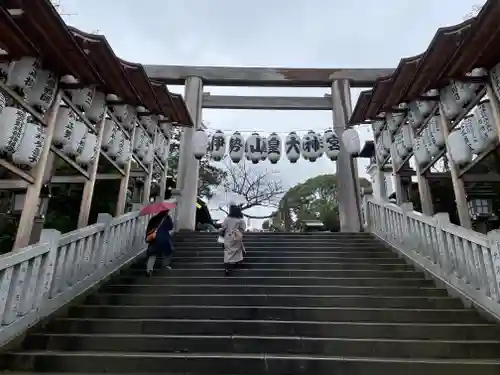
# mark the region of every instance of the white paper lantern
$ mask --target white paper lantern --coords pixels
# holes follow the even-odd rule
[[[497,64],[497,65],[490,70],[489,75],[490,82],[497,100],[500,100],[500,63]]]
[[[4,107],[0,115],[0,152],[10,154],[12,154],[19,149],[25,130],[28,116],[26,112],[14,107]]]
[[[417,107],[420,113],[424,118],[428,116],[431,113],[434,106],[434,103],[430,101],[426,100],[417,100],[415,101],[416,109]]]
[[[75,159],[78,164],[85,166],[90,164],[95,158],[98,151],[97,145],[98,139],[95,134],[89,132],[86,137],[84,146],[82,152]]]
[[[413,149],[412,138],[412,131],[409,125],[403,125],[401,129],[402,136],[405,152],[403,152],[403,155],[407,156],[412,150]]]
[[[147,128],[147,132],[152,136],[154,136],[157,128],[158,126],[157,120],[153,118],[152,118]]]
[[[34,85],[29,91],[28,96],[28,103],[39,111],[44,112],[49,108],[53,101],[55,97],[57,90],[58,86],[58,82],[57,78],[55,74],[49,71],[45,70],[39,70],[37,75],[37,79]]]
[[[325,151],[325,141],[323,135],[319,133],[316,133],[316,135],[318,139],[319,143],[319,147],[318,158],[321,158],[323,155]]]
[[[345,130],[342,135],[342,141],[344,146],[346,150],[350,155],[355,156],[359,154],[361,150],[361,145],[359,135],[358,133],[355,129],[352,128]]]
[[[337,160],[338,156],[340,152],[340,144],[339,139],[337,135],[333,130],[329,129],[329,130],[325,131],[324,137],[325,145],[325,151],[326,155],[329,159],[333,161]]]
[[[3,111],[6,106],[6,98],[4,94],[0,91],[0,115],[1,115]]]
[[[128,105],[126,105],[126,113],[127,113],[126,117],[122,122],[123,127],[127,130],[130,131],[134,129],[137,119],[137,113],[136,109],[132,106]]]
[[[33,87],[37,78],[37,74],[40,67],[40,62],[36,58],[32,57],[24,57],[19,60],[12,63],[8,76],[7,85],[16,88],[19,92],[25,93]]]
[[[195,158],[199,160],[206,154],[208,145],[209,145],[208,140],[208,135],[202,129],[198,129],[194,134],[192,139],[193,143],[193,154]]]
[[[403,136],[401,131],[398,131],[394,136],[393,147],[394,155],[398,156],[401,158],[406,157],[405,150],[406,152],[403,141]]]
[[[315,162],[319,156],[320,152],[320,143],[316,133],[314,131],[310,131],[302,138],[301,147],[301,152],[305,159],[311,162]]]
[[[405,116],[404,112],[393,112],[395,113],[390,113],[386,114],[386,120],[388,128],[388,130],[392,133],[396,132],[396,131],[402,122],[405,117]]]
[[[83,122],[79,121],[75,121],[73,132],[71,137],[71,141],[65,144],[62,149],[63,153],[67,155],[73,156],[77,156],[81,154],[85,145],[86,137],[88,133],[88,128]]]
[[[211,156],[213,160],[217,161],[221,161],[224,157],[226,152],[226,139],[225,134],[221,131],[219,130],[218,129],[212,137],[210,141]]]
[[[128,115],[128,106],[124,104],[113,104],[109,106],[111,113],[115,116],[117,120],[121,122],[125,121]]]
[[[105,94],[99,91],[95,91],[90,107],[84,112],[89,121],[95,124],[99,123],[102,119],[105,113],[106,107],[106,98]]]
[[[151,139],[146,134],[146,137],[145,137],[141,147],[140,148],[137,152],[138,157],[143,161],[148,155],[149,150],[152,143]]]
[[[165,139],[163,135],[159,133],[158,135],[157,133],[156,139],[154,145],[154,150],[155,154],[159,157],[161,157],[162,154],[164,149]]]
[[[461,123],[460,130],[466,142],[469,146],[474,154],[478,154],[487,147],[486,145],[486,141],[480,134],[478,122],[474,116],[471,114],[466,116]]]
[[[71,100],[78,109],[83,112],[87,112],[91,107],[92,102],[96,91],[95,87],[86,87],[74,90],[70,90],[71,94]]]
[[[436,156],[439,152],[445,145],[445,139],[443,131],[441,124],[441,119],[440,115],[436,115],[428,121],[428,126],[429,136],[432,143],[435,149],[432,149],[431,155]]]
[[[386,130],[382,133],[381,140],[382,138],[382,143],[385,150],[386,155],[388,155],[390,153],[391,145],[392,145],[391,134],[388,130]]]
[[[280,160],[281,156],[281,150],[282,146],[281,143],[282,143],[281,139],[277,133],[274,132],[270,134],[270,135],[267,139],[267,144],[268,158],[271,163],[271,164],[275,164]]]
[[[52,143],[58,147],[62,148],[67,144],[71,142],[76,120],[76,115],[73,110],[68,107],[60,107],[57,114],[54,132],[53,135]]]
[[[107,154],[111,157],[115,159],[120,155],[123,149],[124,142],[125,138],[125,136],[121,130],[117,127],[116,126],[116,131],[115,136],[108,149]]]
[[[116,160],[116,161],[118,165],[122,166],[128,163],[131,158],[132,154],[132,150],[130,140],[125,139],[124,142],[123,146],[123,150],[121,154]]]
[[[437,146],[433,141],[430,129],[428,127],[423,130],[422,134],[422,138],[424,145],[427,149],[431,157],[432,157],[436,156],[439,152],[439,148]]]
[[[172,127],[172,123],[170,122],[163,122],[160,124],[160,128],[164,135],[168,137],[170,133]]]
[[[456,164],[461,165],[465,165],[471,162],[473,157],[472,151],[464,138],[460,130],[455,130],[449,134],[448,139],[449,154],[451,158]]]
[[[170,149],[170,143],[168,138],[167,137],[165,144],[165,146],[163,152],[161,156],[161,159],[163,163],[166,163],[168,160]]]
[[[443,111],[447,119],[452,119],[456,117],[462,110],[463,106],[469,102],[472,98],[474,94],[472,89],[470,85],[455,81],[452,81],[452,83],[441,90],[440,97],[440,101],[443,107]]]
[[[301,141],[300,136],[295,133],[296,132],[292,132],[287,135],[287,136],[285,140],[285,152],[288,159],[291,163],[296,163],[299,158],[300,158],[301,154]]]
[[[261,138],[262,142],[262,150],[261,161],[265,161],[267,159],[268,155],[267,142],[267,138],[265,137],[263,137]]]
[[[12,155],[12,160],[14,164],[25,166],[32,168],[39,162],[45,139],[45,134],[44,129],[40,125],[33,123],[26,123],[25,130],[19,147]]]
[[[414,129],[420,127],[424,120],[424,117],[419,108],[415,100],[414,102],[409,103],[408,107],[408,111],[407,120],[409,125]]]
[[[6,82],[8,77],[9,72],[11,68],[12,64],[10,61],[2,61],[4,62],[0,62],[0,81],[2,82]]]
[[[382,120],[377,120],[372,123],[372,128],[375,136],[378,136],[381,132],[383,129],[385,125],[385,122]]]
[[[150,131],[151,129],[151,127],[152,117],[148,115],[146,116],[140,116],[140,122],[148,132],[151,136],[152,135]]]
[[[149,144],[144,154],[143,163],[148,166],[149,165],[154,162],[154,147],[152,143],[149,143]]]
[[[138,127],[135,130],[134,138],[133,151],[135,153],[136,153],[142,148],[143,144],[147,138],[147,134],[146,133],[142,128]]]
[[[486,147],[497,140],[498,136],[494,120],[493,113],[493,109],[491,103],[489,99],[483,99],[476,108],[474,112],[474,116],[476,119],[478,126],[479,133],[486,141],[484,145],[486,149]]]
[[[384,162],[387,155],[388,154],[384,147],[383,148],[382,140],[379,138],[375,144],[376,151],[376,155],[379,162],[382,163]]]
[[[414,154],[416,161],[418,165],[424,165],[429,163],[431,159],[431,157],[428,150],[424,144],[424,142],[423,137],[415,137],[414,139],[413,146]]]
[[[257,164],[260,160],[262,156],[262,147],[263,143],[261,138],[258,133],[252,133],[247,140],[248,149],[247,152],[248,157],[249,157],[253,164]]]
[[[111,148],[116,137],[118,131],[119,131],[118,127],[112,119],[106,119],[104,123],[103,136],[101,146],[102,150],[106,152]]]

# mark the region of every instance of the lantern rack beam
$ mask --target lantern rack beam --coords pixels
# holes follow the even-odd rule
[[[159,158],[156,154],[154,157],[154,161],[159,167],[162,172],[164,169],[164,164]]]
[[[450,134],[456,126],[466,117],[473,108],[477,106],[481,99],[485,96],[486,92],[486,87],[482,87],[478,92],[475,98],[471,100],[471,101],[455,119],[451,121],[451,126],[449,129]],[[443,148],[426,166],[422,168],[422,174],[425,174],[446,152],[446,148]]]
[[[144,69],[150,78],[168,84],[183,85],[188,77],[196,76],[201,78],[205,86],[285,87],[326,87],[330,88],[334,80],[348,80],[351,87],[372,87],[378,78],[392,74],[395,69],[353,69],[333,68],[321,69],[315,68],[311,69],[305,68],[241,67],[190,66],[162,65],[144,65]]]
[[[136,162],[143,171],[146,172],[148,171],[148,169],[142,162],[139,158],[138,156],[134,155],[134,162]]]
[[[88,172],[75,161],[72,159],[67,155],[66,155],[59,149],[53,145],[51,145],[51,151],[63,160],[75,170],[88,179],[90,177],[89,176]]]
[[[88,128],[89,130],[95,134],[97,134],[97,131],[96,126],[91,123],[84,114],[80,111],[63,91],[63,96],[62,96],[64,104],[62,107],[66,106],[70,108],[79,118]]]
[[[3,167],[16,175],[21,178],[22,178],[23,182],[30,184],[34,183],[35,179],[28,173],[24,171],[8,161],[0,158],[0,166]]]
[[[271,96],[246,96],[212,95],[209,93],[204,93],[202,107],[208,109],[241,109],[264,110],[312,110],[316,111],[321,110],[331,110],[333,109],[331,96],[323,97],[293,97]]]
[[[462,178],[466,176],[464,175],[468,172],[482,161],[498,148],[499,144],[500,146],[500,141],[495,141],[497,142],[492,143],[470,163],[458,171],[458,176]]]
[[[18,104],[27,112],[31,115],[42,125],[46,128],[47,126],[45,119],[36,111],[18,94],[4,83],[5,82],[0,81],[0,89],[10,96]]]

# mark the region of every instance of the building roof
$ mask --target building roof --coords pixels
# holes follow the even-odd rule
[[[182,97],[170,93],[165,85],[160,86],[157,82],[151,82],[141,64],[126,61],[117,57],[104,36],[86,33],[75,28],[67,26],[49,0],[4,0],[0,8],[0,31],[2,38],[0,45],[8,54],[0,57],[5,61],[27,56],[35,56],[40,58],[45,66],[62,76],[68,74],[76,77],[82,85],[95,85],[107,94],[115,94],[127,104],[144,106],[153,114],[161,115],[180,126],[194,126]]]
[[[497,47],[500,43],[500,2],[496,0],[488,0],[477,16],[459,24],[438,29],[426,51],[418,55],[401,59],[393,74],[377,79],[373,89],[361,92],[360,96],[349,121],[350,126],[374,119],[381,112],[390,112],[401,103],[407,102],[417,99],[424,93],[431,89],[438,89],[446,85],[450,79],[459,79],[472,70],[479,67],[489,69],[496,65],[500,60],[500,51]]]

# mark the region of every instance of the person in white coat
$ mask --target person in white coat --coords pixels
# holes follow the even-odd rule
[[[230,205],[228,215],[222,224],[221,231],[223,233],[224,241],[224,255],[225,275],[228,276],[235,267],[243,261],[245,250],[243,243],[243,234],[246,230],[246,226],[241,209],[238,205]]]

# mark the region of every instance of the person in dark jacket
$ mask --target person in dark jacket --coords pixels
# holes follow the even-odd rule
[[[148,223],[146,234],[146,236],[155,230],[156,230],[155,238],[149,242],[147,253],[148,257],[146,267],[146,273],[149,277],[152,274],[156,260],[159,257],[163,259],[162,267],[170,269],[171,258],[173,253],[173,249],[170,232],[173,228],[173,222],[167,211],[163,211],[152,217]]]

